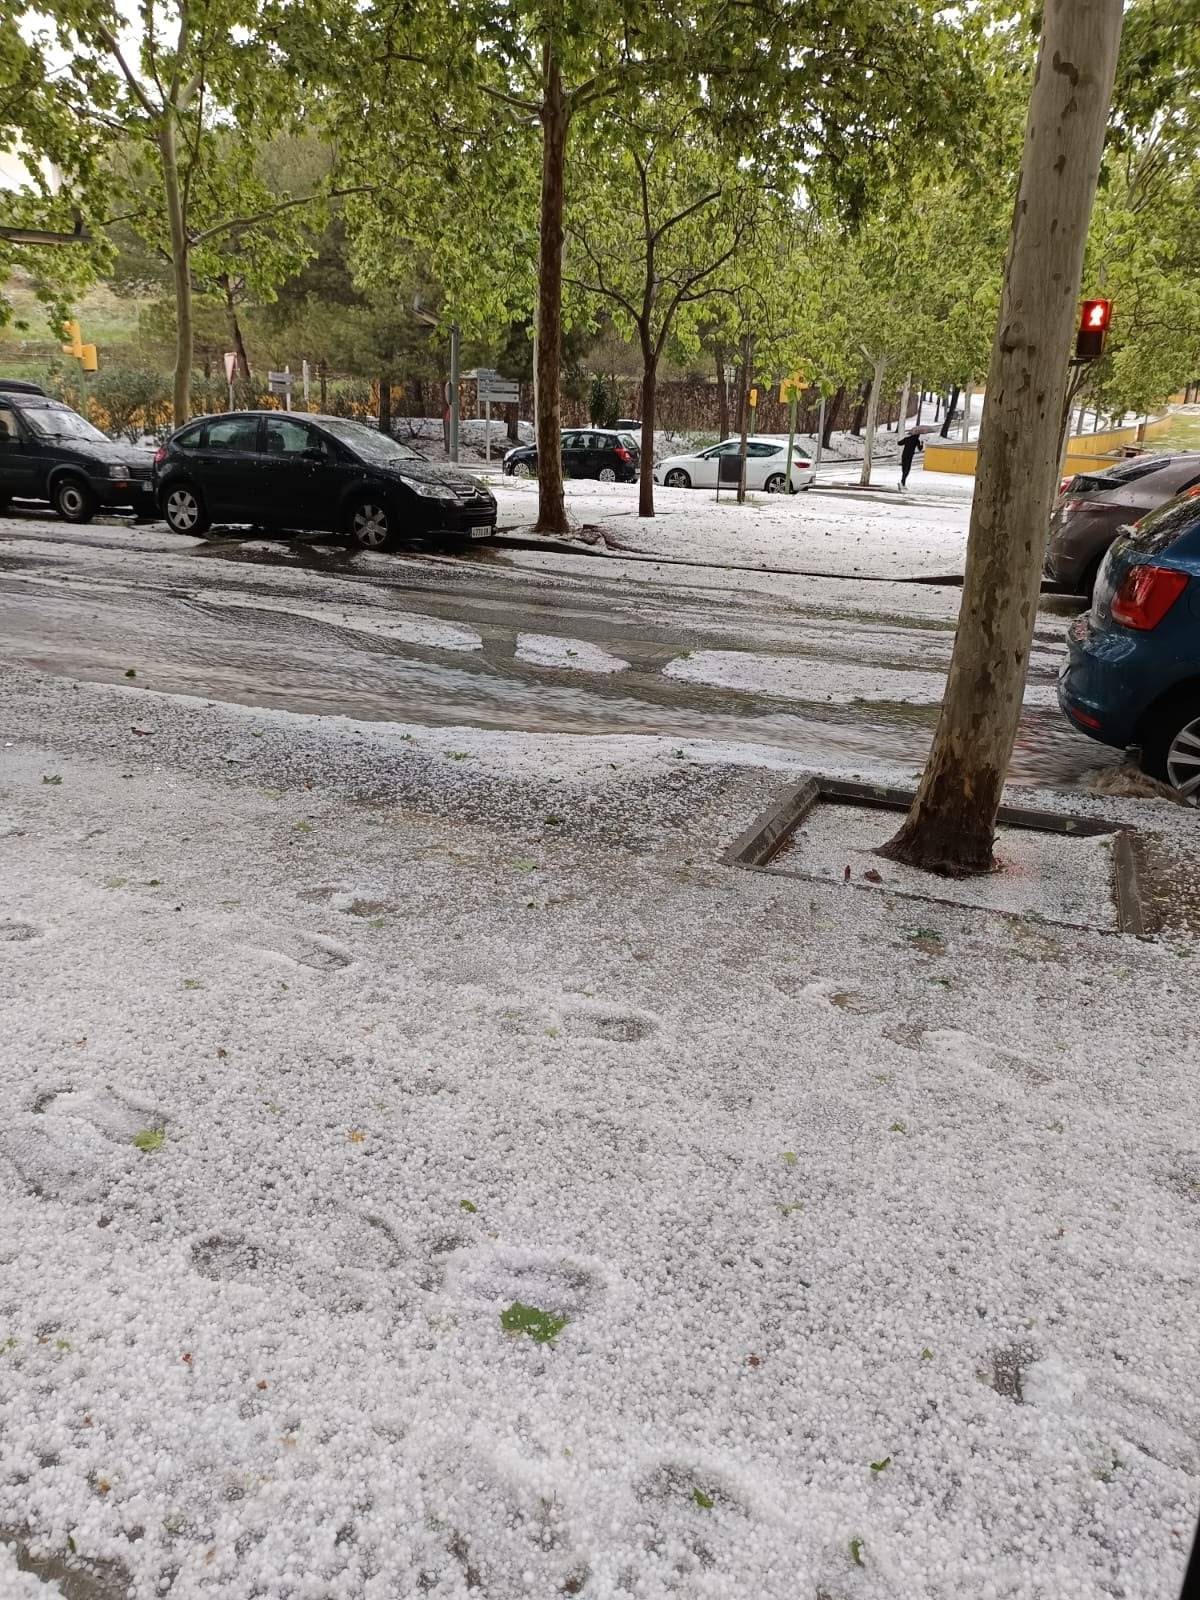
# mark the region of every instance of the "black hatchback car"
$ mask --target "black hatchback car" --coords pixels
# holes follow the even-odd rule
[[[1044,561],[1044,575],[1060,587],[1090,599],[1103,557],[1124,526],[1133,524],[1180,493],[1200,483],[1200,452],[1146,454],[1098,471],[1077,474],[1065,484],[1054,506]]]
[[[86,524],[101,508],[130,509],[142,517],[153,516],[153,452],[146,447],[115,443],[71,408],[47,395],[34,384],[0,379],[0,510],[13,498],[48,501],[66,521]]]
[[[562,434],[562,462],[564,476],[626,482],[636,481],[639,473],[640,450],[632,435],[621,431],[591,428],[564,430]],[[531,478],[537,475],[537,445],[523,445],[510,450],[503,459],[502,468],[505,475]]]
[[[173,435],[154,458],[158,505],[173,532],[200,536],[215,522],[256,525],[271,529],[336,533],[365,549],[384,550],[410,538],[478,539],[494,535],[497,513],[496,500],[484,486],[459,468],[427,462],[408,446],[359,422],[340,418],[265,411],[229,413],[195,420]]]

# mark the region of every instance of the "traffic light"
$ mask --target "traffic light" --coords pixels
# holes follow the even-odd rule
[[[1075,354],[1077,360],[1088,361],[1097,359],[1103,355],[1105,341],[1112,315],[1112,302],[1104,299],[1088,299],[1081,304]]]
[[[74,320],[69,320],[62,323],[62,334],[69,342],[62,345],[63,353],[82,360],[83,349],[81,330],[79,322]]]
[[[98,370],[98,360],[96,344],[91,343],[81,345],[78,353],[82,363],[83,372],[95,374]]]

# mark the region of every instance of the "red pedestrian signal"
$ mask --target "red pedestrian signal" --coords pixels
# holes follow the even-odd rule
[[[1086,361],[1097,359],[1103,354],[1106,335],[1109,329],[1112,312],[1112,302],[1104,299],[1093,299],[1082,302],[1076,344],[1075,356],[1077,360]]]

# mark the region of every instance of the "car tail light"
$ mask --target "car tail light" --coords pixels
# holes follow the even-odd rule
[[[167,458],[167,451],[164,447],[160,447],[156,452],[154,458],[155,465],[161,464]]]
[[[807,470],[810,468],[811,464],[808,460],[797,460],[794,464],[797,468]]]
[[[1158,625],[1188,583],[1188,574],[1174,569],[1144,565],[1132,568],[1126,575],[1111,604],[1111,614],[1114,620],[1128,627],[1143,631],[1151,630]]]
[[[625,448],[618,446],[614,452],[619,460],[626,462],[631,462],[632,458],[629,452]]]
[[[1105,505],[1084,499],[1071,499],[1063,502],[1061,509],[1062,513],[1101,512],[1106,509]]]

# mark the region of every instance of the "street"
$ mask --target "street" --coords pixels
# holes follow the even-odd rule
[[[306,713],[547,733],[646,734],[775,746],[812,764],[920,763],[929,741],[952,642],[957,589],[916,583],[778,577],[715,568],[477,547],[463,552],[351,556],[337,545],[228,538],[201,541],[174,537],[158,525],[135,527],[112,520],[76,528],[45,515],[19,512],[0,519],[0,661],[87,682],[134,683],[139,688]],[[1115,755],[1070,731],[1054,704],[1053,685],[1072,602],[1052,602],[1058,609],[1040,614],[1023,721],[1010,781],[1070,786]]]

